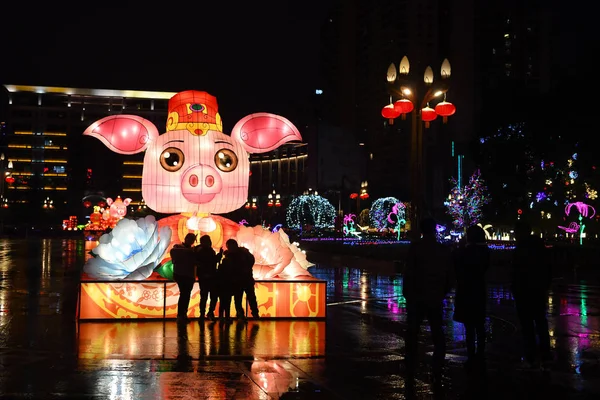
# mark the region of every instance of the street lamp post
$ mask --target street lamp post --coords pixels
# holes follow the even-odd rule
[[[418,223],[425,214],[424,199],[423,171],[424,165],[423,128],[429,128],[429,122],[434,120],[440,114],[446,123],[447,116],[452,115],[455,109],[452,104],[445,101],[446,93],[449,89],[449,80],[451,73],[450,62],[445,58],[440,69],[440,79],[435,81],[433,69],[428,65],[421,80],[409,75],[410,65],[408,58],[404,55],[397,70],[395,64],[390,64],[387,74],[388,89],[390,96],[390,104],[383,109],[388,113],[391,111],[394,118],[401,115],[404,120],[406,113],[411,113],[411,137],[410,160],[411,186],[411,205],[412,211],[410,217],[412,235],[418,234]],[[434,109],[429,107],[429,103],[436,98],[444,98]],[[394,97],[398,99],[395,103],[391,103]],[[447,104],[449,109],[444,108]]]

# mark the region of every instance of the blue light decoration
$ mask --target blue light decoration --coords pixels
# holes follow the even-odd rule
[[[468,183],[460,188],[456,179],[452,177],[451,182],[453,187],[447,199],[444,204],[447,208],[447,212],[453,219],[453,223],[456,228],[464,228],[476,224],[481,221],[483,214],[482,207],[490,202],[491,198],[487,193],[487,189],[481,176],[479,168],[470,177]]]
[[[287,208],[286,217],[286,222],[288,227],[296,229],[301,229],[306,225],[310,225],[318,229],[329,228],[334,227],[334,222],[336,213],[335,209],[328,200],[318,195],[311,194],[309,195],[301,195],[293,199]]]
[[[544,200],[548,197],[546,193],[544,192],[539,192],[536,194],[536,198],[537,202],[540,202]]]
[[[392,212],[393,208],[396,204],[401,202],[397,198],[393,197],[386,197],[378,199],[373,203],[369,212],[369,217],[373,226],[378,230],[382,230],[388,228],[395,228],[396,222],[391,223],[388,219],[388,215]]]
[[[397,240],[400,240],[401,230],[402,226],[406,224],[405,215],[405,206],[402,202],[398,202],[392,207],[392,211],[388,214],[387,218],[388,222],[395,225],[395,229],[397,233]]]
[[[272,230],[272,233],[274,233],[278,231],[280,230],[278,229],[281,229],[283,225],[282,224],[278,224],[274,226]]]
[[[569,171],[569,177],[572,179],[577,179],[578,177],[578,173],[575,171]]]

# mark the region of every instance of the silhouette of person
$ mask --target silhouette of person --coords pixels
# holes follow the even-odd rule
[[[445,339],[442,325],[443,301],[448,291],[451,265],[451,253],[450,248],[436,241],[436,221],[430,218],[426,218],[420,223],[422,238],[411,243],[408,252],[406,269],[404,274],[403,293],[406,300],[407,322],[407,329],[405,339],[406,386],[409,393],[414,389],[414,379],[416,371],[418,336],[423,319],[427,318],[429,323],[434,344],[434,350],[432,366],[435,383],[439,385],[445,354]]]
[[[183,243],[174,245],[170,252],[171,257],[173,264],[173,277],[178,286],[180,294],[178,302],[177,323],[184,323],[188,322],[187,314],[192,290],[195,280],[195,253],[192,246],[196,239],[196,235],[189,233],[185,237]]]
[[[455,251],[455,268],[456,284],[454,320],[464,324],[465,330],[468,359],[465,365],[469,369],[473,367],[476,362],[484,362],[486,336],[485,327],[485,321],[487,296],[485,276],[490,264],[490,251],[486,242],[484,229],[475,225],[468,228],[466,234],[466,244]],[[477,340],[477,348],[475,345]]]
[[[513,254],[512,289],[517,314],[521,327],[525,361],[530,367],[535,364],[537,356],[536,333],[539,339],[539,353],[542,369],[547,368],[547,363],[550,359],[550,341],[548,327],[548,322],[546,317],[548,292],[552,279],[550,261],[543,241],[531,234],[531,227],[526,221],[518,221],[515,227],[516,246]]]
[[[217,270],[217,287],[219,302],[219,317],[222,321],[231,322],[230,311],[232,299],[236,290],[239,285],[237,279],[238,279],[237,275],[239,274],[235,254],[230,251],[234,246],[232,242],[237,246],[237,242],[231,239],[226,242],[226,249],[223,254],[223,258]]]
[[[197,274],[200,291],[200,311],[199,315],[201,320],[205,318],[206,304],[210,294],[210,304],[207,316],[211,321],[215,319],[214,313],[217,301],[216,286],[216,281],[217,265],[221,259],[223,254],[222,249],[218,254],[213,250],[211,238],[207,235],[200,236],[200,245],[195,248],[197,255]]]
[[[237,318],[245,318],[245,309],[242,304],[243,294],[246,293],[246,298],[250,307],[253,319],[259,318],[259,313],[255,291],[255,282],[252,271],[255,261],[254,256],[244,247],[239,247],[238,243],[233,239],[229,239],[226,243],[228,256],[235,268],[237,272],[234,276],[233,283],[233,288],[234,300]]]

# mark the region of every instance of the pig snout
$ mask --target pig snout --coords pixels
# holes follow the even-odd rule
[[[190,202],[199,204],[210,202],[222,189],[222,181],[219,173],[212,167],[205,165],[196,165],[186,170],[182,177],[181,186],[183,196]]]

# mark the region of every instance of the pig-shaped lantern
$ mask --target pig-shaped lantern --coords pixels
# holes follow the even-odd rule
[[[131,200],[130,198],[121,199],[118,195],[114,201],[112,198],[107,198],[106,201],[109,208],[104,210],[102,217],[106,222],[107,227],[113,228],[120,220],[124,218],[127,212],[127,206],[130,204]]]
[[[256,235],[237,234],[244,229],[252,230],[222,217],[209,215],[233,211],[243,206],[248,199],[249,173],[249,153],[264,153],[275,149],[284,143],[302,140],[300,133],[290,121],[283,117],[267,113],[257,113],[246,116],[235,125],[230,135],[223,134],[216,98],[208,93],[199,91],[184,91],[173,96],[168,103],[169,112],[165,133],[161,135],[153,123],[139,116],[131,115],[112,115],[95,122],[85,130],[84,135],[89,135],[97,138],[113,151],[122,154],[135,154],[145,151],[142,179],[142,194],[147,206],[160,213],[182,213],[158,221],[159,226],[169,226],[172,232],[170,245],[162,257],[161,267],[170,262],[169,251],[173,244],[180,243],[188,232],[210,235],[215,249],[221,247],[227,239],[234,238],[254,252],[257,263],[255,270],[255,277],[271,277],[279,274],[292,263],[288,271],[295,270],[294,275],[308,274],[305,269],[310,265],[305,259],[293,264],[300,252],[288,241],[285,232],[272,240],[274,248],[266,252],[262,249],[257,249],[251,236],[261,237],[260,242],[265,243],[264,233],[257,231]],[[163,270],[156,270],[163,275],[169,277]]]

